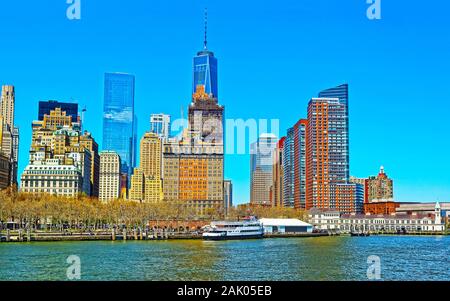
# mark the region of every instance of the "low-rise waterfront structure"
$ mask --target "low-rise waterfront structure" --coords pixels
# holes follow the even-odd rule
[[[364,213],[377,214],[391,214],[396,212],[396,210],[400,205],[400,204],[390,199],[386,200],[374,200],[370,203],[365,203],[364,206]]]
[[[442,219],[441,208],[439,203],[436,202],[434,212],[429,214],[419,214],[415,213],[411,214],[397,213],[387,215],[385,214],[374,215],[368,214],[341,214],[340,212],[331,210],[311,210],[309,214],[310,222],[317,230],[331,230],[340,231],[341,233],[362,232],[396,232],[400,231],[405,232],[441,232],[445,231],[445,224]]]
[[[273,233],[311,233],[313,229],[313,225],[302,221],[298,219],[285,219],[265,218],[261,218],[259,221],[264,228],[264,232],[272,234]]]

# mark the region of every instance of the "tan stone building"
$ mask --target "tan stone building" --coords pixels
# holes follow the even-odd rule
[[[156,133],[146,132],[142,138],[140,144],[140,164],[139,168],[135,168],[134,172],[131,178],[131,186],[129,200],[149,202],[158,202],[162,200],[162,184],[161,175],[162,145],[161,138]]]
[[[161,173],[162,144],[160,139],[158,135],[154,133],[146,132],[140,142],[140,167],[145,175],[148,176],[160,177]]]
[[[98,152],[98,146],[94,139],[89,132],[81,133],[80,122],[72,122],[72,118],[59,108],[54,109],[49,114],[45,114],[42,120],[33,121],[32,126],[32,140],[29,159],[29,166],[39,165],[54,164],[65,166],[74,166],[76,170],[81,172],[81,183],[77,183],[77,189],[83,193],[93,196],[98,196],[100,159]],[[36,170],[32,168],[29,171]]]
[[[2,86],[1,103],[1,114],[3,117],[5,124],[6,124],[10,125],[11,129],[14,125],[14,117],[15,95],[15,91],[14,86],[8,85],[4,85],[6,86]]]
[[[142,202],[144,199],[144,188],[145,190],[144,174],[141,168],[135,168],[133,173],[131,177],[131,186],[129,192],[129,198],[130,200]]]
[[[204,85],[197,85],[192,97],[192,101],[189,107],[189,115],[188,128],[183,132],[183,136],[180,141],[172,140],[165,143],[163,149],[163,193],[165,201],[180,201],[195,208],[200,215],[205,214],[208,209],[219,209],[224,207],[224,166],[223,121],[224,107],[218,104],[218,100],[214,95],[206,93]]]
[[[120,175],[121,177],[120,169],[121,163],[120,156],[116,152],[110,151],[104,151],[100,153],[100,165],[99,188],[99,199],[102,201],[109,201],[117,199],[120,197]]]
[[[223,147],[219,145],[212,145],[206,144],[194,147],[190,145],[184,145],[181,143],[167,143],[164,145],[163,162],[163,184],[164,200],[169,201],[182,201],[198,209],[200,213],[204,213],[206,209],[223,207],[224,191],[224,182]]]
[[[18,147],[19,139],[19,128],[14,126],[15,102],[15,90],[14,86],[8,85],[2,86],[0,105],[0,143],[1,153],[5,155],[10,161],[10,168],[9,175],[10,185],[16,185],[17,183],[18,156],[19,146]]]

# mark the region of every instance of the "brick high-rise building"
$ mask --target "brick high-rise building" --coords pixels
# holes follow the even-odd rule
[[[308,109],[308,116],[306,158],[306,209],[314,208],[325,209],[333,208],[343,212],[362,212],[363,189],[359,184],[349,183],[348,141],[347,108],[345,103],[341,102],[339,98],[314,98],[309,102]]]

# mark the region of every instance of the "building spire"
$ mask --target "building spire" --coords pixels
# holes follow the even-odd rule
[[[204,22],[205,26],[204,31],[204,50],[207,50],[207,36],[208,20],[208,13],[207,8],[205,8],[204,13],[205,13],[204,16]]]

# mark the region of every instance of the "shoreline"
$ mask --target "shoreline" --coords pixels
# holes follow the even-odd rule
[[[156,241],[179,240],[203,240],[202,234],[190,233],[153,233],[149,234],[139,233],[114,234],[102,232],[98,233],[73,233],[63,234],[59,232],[23,233],[19,234],[11,231],[9,238],[1,232],[0,237],[0,243],[34,242],[60,242],[105,241]],[[262,239],[279,238],[303,238],[337,236],[348,237],[352,236],[348,233],[337,234],[319,233],[272,233],[263,235]],[[407,233],[403,234],[391,233],[374,233],[369,236],[447,236],[449,233],[427,232],[422,233]]]

